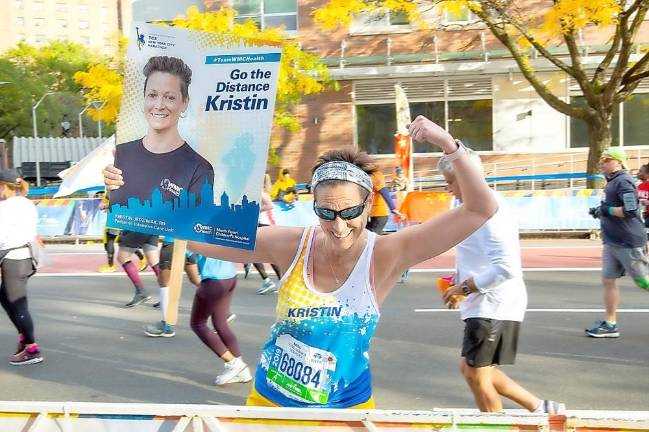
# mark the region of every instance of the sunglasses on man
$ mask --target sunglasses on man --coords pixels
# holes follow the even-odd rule
[[[313,205],[315,214],[320,218],[329,221],[334,221],[338,216],[343,220],[351,220],[356,218],[360,216],[363,212],[368,201],[367,198],[364,202],[356,206],[351,207],[343,209],[338,211],[319,207],[315,201]]]

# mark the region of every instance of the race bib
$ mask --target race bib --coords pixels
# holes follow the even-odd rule
[[[276,389],[288,397],[302,402],[311,403],[326,404],[329,397],[328,385],[335,370],[337,361],[334,355],[330,352],[309,346],[287,334],[277,337],[274,350],[267,374],[267,384]]]

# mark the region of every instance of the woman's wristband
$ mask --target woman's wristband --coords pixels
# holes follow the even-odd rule
[[[451,153],[444,153],[444,159],[449,162],[452,162],[456,160],[466,153],[464,144],[459,140],[457,138],[455,141],[458,146],[456,150]]]

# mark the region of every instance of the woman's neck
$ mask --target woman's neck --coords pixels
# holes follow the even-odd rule
[[[168,153],[178,148],[184,144],[184,140],[179,134],[176,128],[158,131],[150,129],[147,134],[143,139],[143,143],[146,149],[153,153]]]

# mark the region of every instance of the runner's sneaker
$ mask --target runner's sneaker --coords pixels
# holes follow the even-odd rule
[[[266,294],[274,290],[275,290],[276,286],[274,282],[269,278],[267,278],[263,280],[261,287],[257,290],[257,294],[262,295]]]
[[[174,337],[175,335],[174,326],[162,321],[154,325],[147,325],[145,328],[145,334],[150,337]]]
[[[233,321],[237,318],[237,315],[233,313],[230,313],[226,320],[227,323],[229,323]]]
[[[596,321],[595,326],[589,329],[585,329],[586,334],[591,337],[598,338],[616,338],[620,336],[619,329],[617,324],[610,324],[605,321]]]
[[[245,383],[251,381],[252,377],[250,371],[245,362],[239,357],[238,357],[224,364],[224,372],[215,378],[215,385],[223,385],[233,383]]]
[[[160,301],[157,302],[152,305],[153,308],[159,308],[161,303],[160,302]]]
[[[22,352],[26,347],[25,343],[24,342],[24,338],[22,334],[19,334],[17,347],[14,355],[16,355]]]
[[[409,275],[409,269],[402,272],[399,283],[406,283],[408,279]]]
[[[139,265],[139,270],[140,272],[145,270],[146,269],[148,265],[146,257],[144,257],[140,260]]]
[[[136,306],[146,302],[151,299],[151,297],[146,290],[142,290],[137,292],[136,293],[131,301],[130,301],[124,306],[128,308]]]
[[[244,279],[246,279],[247,278],[249,273],[251,269],[251,265],[250,263],[246,263],[243,265],[244,273]]]
[[[110,265],[102,265],[104,266],[100,266],[97,271],[101,273],[110,273],[115,272],[115,267]]]
[[[42,362],[44,359],[40,351],[36,345],[32,345],[32,346],[21,351],[12,356],[10,360],[10,364],[16,366],[35,364]]]

